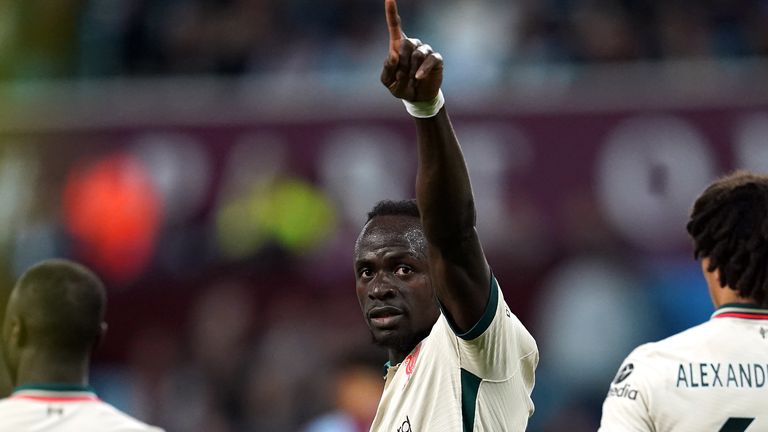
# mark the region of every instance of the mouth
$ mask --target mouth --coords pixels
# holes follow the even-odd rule
[[[370,309],[367,315],[372,326],[381,329],[392,328],[400,321],[403,315],[403,311],[401,309],[391,306],[383,306]]]

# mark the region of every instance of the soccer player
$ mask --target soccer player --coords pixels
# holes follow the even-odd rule
[[[132,418],[99,399],[88,385],[90,355],[106,331],[104,317],[106,298],[105,288],[97,276],[81,265],[65,260],[48,260],[35,265],[23,274],[12,291],[2,329],[2,352],[12,380],[16,386],[11,396],[0,401],[0,432],[162,432],[161,429],[148,426]]]
[[[687,227],[694,244],[695,258],[700,259],[704,278],[716,310],[709,321],[658,342],[643,345],[635,349],[624,362],[611,385],[604,404],[600,432],[679,431],[711,431],[732,432],[768,430],[768,176],[739,171],[714,182],[696,199]]]
[[[416,201],[382,201],[373,208],[355,244],[354,259],[357,295],[365,318],[375,340],[387,349],[389,358],[384,389],[371,430],[383,432],[524,431],[534,407],[530,397],[539,354],[534,339],[511,312],[487,263],[475,227],[475,208],[467,169],[440,92],[443,70],[442,56],[418,40],[406,38],[402,31],[395,1],[385,0],[385,8],[390,37],[390,49],[380,80],[396,98],[403,99],[408,110],[415,118],[418,137],[419,164],[416,185]]]

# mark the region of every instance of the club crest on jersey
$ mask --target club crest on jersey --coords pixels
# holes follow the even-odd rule
[[[412,375],[420,350],[420,344],[416,346],[416,347],[412,353],[408,355],[404,361],[404,364],[406,376],[410,377]]]

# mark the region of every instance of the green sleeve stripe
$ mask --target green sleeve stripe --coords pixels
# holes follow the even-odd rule
[[[476,410],[476,406],[479,388],[482,379],[464,369],[461,369],[461,391],[463,432],[472,432],[474,428],[474,422]]]
[[[492,274],[491,278],[489,298],[488,302],[482,316],[478,321],[471,329],[464,333],[459,333],[453,323],[449,322],[454,333],[459,337],[465,340],[471,340],[475,339],[484,333],[488,328],[492,322],[495,316],[498,303],[498,284],[494,276]]]

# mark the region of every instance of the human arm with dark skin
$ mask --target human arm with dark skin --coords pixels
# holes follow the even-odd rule
[[[470,330],[480,319],[488,302],[490,291],[490,271],[475,228],[476,214],[469,176],[462,152],[444,106],[434,117],[416,118],[419,158],[416,185],[416,197],[426,238],[428,242],[429,260],[432,283],[445,312],[462,333]],[[414,103],[433,101],[437,96],[443,79],[443,58],[429,46],[416,39],[408,39],[402,30],[395,0],[384,0],[389,36],[389,53],[382,72],[381,81],[395,97]]]

